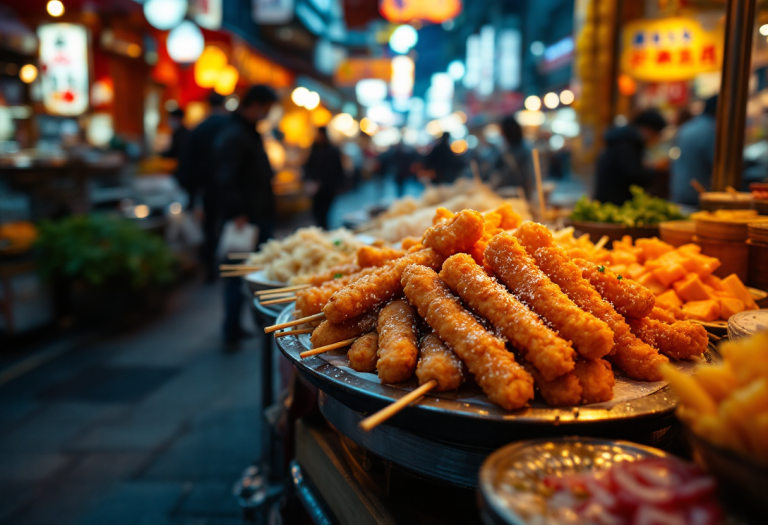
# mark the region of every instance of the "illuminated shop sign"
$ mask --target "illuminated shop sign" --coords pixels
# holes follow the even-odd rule
[[[722,25],[718,24],[712,29],[705,29],[700,22],[691,18],[675,17],[661,20],[643,20],[626,24],[623,33],[623,48],[621,58],[621,70],[637,80],[652,82],[665,82],[689,80],[701,73],[719,71],[722,65],[723,39]]]
[[[38,32],[40,52],[41,89],[45,108],[51,114],[67,116],[75,116],[84,113],[88,108],[89,81],[88,66],[88,38],[85,26],[63,23],[39,25]]]

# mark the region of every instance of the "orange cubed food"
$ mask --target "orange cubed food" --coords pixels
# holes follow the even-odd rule
[[[575,259],[579,258],[587,260],[590,260],[590,255],[587,251],[582,248],[572,248],[572,249],[568,250],[568,254],[571,259]]]
[[[729,292],[744,303],[745,310],[749,310],[758,309],[758,307],[751,295],[749,291],[740,280],[736,274],[732,274],[722,280],[721,284],[725,290]]]
[[[682,265],[690,256],[677,251],[672,251],[664,254],[656,260],[660,262],[664,265],[670,264],[677,263]]]
[[[638,263],[633,263],[628,266],[626,270],[627,276],[633,280],[638,280],[639,276],[640,277],[647,272],[645,267]]]
[[[687,318],[710,322],[717,320],[720,316],[720,307],[718,301],[714,300],[703,300],[701,301],[693,301],[687,302],[683,305],[682,309]]]
[[[683,264],[687,271],[696,273],[703,277],[707,276],[720,266],[720,263],[718,259],[698,254],[692,254]]]
[[[610,266],[608,269],[613,272],[617,274],[623,275],[625,274],[627,269],[627,265],[621,264],[615,264],[617,265]]]
[[[638,282],[650,290],[656,295],[660,294],[667,290],[668,287],[660,283],[656,278],[653,273],[649,272],[643,275],[639,278],[637,282]]]
[[[628,251],[616,251],[612,252],[612,259],[613,265],[625,265],[627,266],[634,263],[637,263],[637,257],[632,253]]]
[[[703,282],[717,291],[722,291],[723,287],[720,278],[712,274],[709,274],[702,278],[702,282]]]
[[[700,301],[713,298],[706,290],[701,280],[696,273],[689,274],[683,279],[674,283],[673,286],[678,296],[685,301]]]
[[[655,237],[648,239],[637,239],[635,243],[637,247],[641,248],[644,256],[646,260],[652,260],[658,258],[664,254],[674,250],[673,246],[662,241]]]
[[[658,260],[653,260],[651,261],[647,261],[643,264],[648,272],[651,272],[665,265],[662,262]]]
[[[721,319],[727,321],[731,316],[744,310],[744,304],[740,299],[733,298],[720,297],[718,300],[720,307],[720,315]]]
[[[698,244],[688,243],[690,244],[685,244],[678,247],[676,250],[687,255],[692,255],[701,253],[701,248]]]
[[[673,283],[685,277],[687,273],[683,267],[683,266],[677,263],[673,263],[656,269],[652,272],[654,276],[666,289]]]
[[[654,303],[658,306],[665,307],[679,308],[683,306],[683,302],[677,294],[675,290],[671,289],[662,293],[656,297],[656,302]]]

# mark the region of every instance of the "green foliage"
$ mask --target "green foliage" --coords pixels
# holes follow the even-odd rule
[[[40,234],[36,244],[39,251],[39,265],[42,273],[46,278],[61,277],[84,282],[94,286],[107,284],[129,286],[137,289],[171,282],[173,278],[174,257],[161,238],[140,229],[128,220],[101,214],[72,216],[56,221],[44,221],[39,226]]]
[[[622,224],[628,227],[634,227],[657,224],[664,221],[685,219],[686,217],[680,210],[678,206],[663,199],[646,194],[643,189],[637,186],[631,186],[632,199],[625,202],[620,206],[610,203],[601,203],[597,201],[593,201],[584,196],[577,202],[569,218],[576,222],[598,222]]]

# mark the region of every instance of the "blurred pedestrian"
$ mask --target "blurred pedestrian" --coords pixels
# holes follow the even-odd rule
[[[248,223],[256,225],[259,231],[257,245],[269,239],[273,233],[275,217],[275,203],[271,181],[273,174],[261,137],[256,128],[258,122],[265,119],[278,99],[274,91],[269,86],[258,85],[250,87],[242,98],[238,109],[231,115],[216,139],[214,149],[215,179],[218,204],[222,221],[231,220],[241,230]],[[243,301],[239,279],[226,279],[224,285],[225,316],[224,325],[224,337],[227,344],[236,344],[244,335],[241,325],[241,312]]]
[[[190,208],[196,208],[200,199],[203,213],[202,224],[204,239],[200,252],[200,259],[204,269],[206,281],[211,282],[216,278],[216,249],[222,222],[217,194],[215,177],[217,168],[214,156],[214,146],[219,136],[230,121],[230,114],[224,107],[225,97],[212,91],[208,99],[210,111],[209,116],[193,130],[189,134],[179,162],[179,178],[183,187],[189,193]]]
[[[328,217],[334,198],[343,185],[345,178],[340,151],[329,140],[326,127],[321,127],[317,129],[314,142],[311,149],[309,157],[304,167],[305,177],[316,184],[317,188],[313,196],[313,213],[316,223],[324,229],[328,229]]]
[[[713,169],[716,126],[717,94],[705,101],[703,112],[684,123],[678,130],[675,140],[675,145],[679,150],[679,157],[671,163],[670,190],[671,201],[682,204],[698,205],[698,191],[691,185],[691,181],[696,180],[706,189],[710,188]]]
[[[638,114],[628,125],[609,129],[605,135],[605,148],[601,153],[597,163],[595,182],[595,199],[620,205],[631,199],[630,186],[636,185],[647,189],[660,175],[660,171],[652,167],[646,166],[643,159],[646,148],[660,141],[662,130],[668,125],[662,115],[656,109],[647,109]]]
[[[452,183],[458,178],[464,166],[462,160],[454,154],[450,147],[450,135],[447,133],[443,133],[425,159],[425,169],[431,172],[433,181],[438,184],[443,183]]]
[[[394,170],[394,174],[397,194],[398,197],[402,197],[405,192],[405,187],[408,181],[416,176],[413,168],[418,159],[415,151],[400,141],[394,146],[392,154],[391,163]]]
[[[168,123],[172,131],[171,142],[169,147],[162,155],[166,158],[179,159],[189,134],[189,131],[184,122],[185,113],[183,109],[179,108],[169,112]]]
[[[505,148],[497,160],[491,181],[493,188],[510,187],[522,187],[526,198],[531,199],[535,187],[531,151],[523,139],[523,134],[521,126],[511,114],[502,119],[500,125],[505,144]]]

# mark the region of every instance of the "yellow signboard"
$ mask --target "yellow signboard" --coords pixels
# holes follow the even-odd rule
[[[674,17],[657,20],[641,20],[628,23],[623,30],[623,45],[620,63],[622,71],[637,80],[649,82],[668,82],[690,80],[700,73],[720,71],[722,64],[724,34],[722,24],[718,23],[711,29],[705,29],[700,22],[692,18]]]
[[[348,58],[340,64],[335,74],[334,79],[337,86],[353,87],[359,80],[368,79],[381,79],[389,82],[392,76],[392,70],[391,59],[387,58]]]

